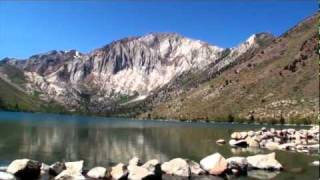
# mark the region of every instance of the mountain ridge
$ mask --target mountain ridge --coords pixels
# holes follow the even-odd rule
[[[285,80],[272,80],[273,72],[259,86],[269,89],[264,85],[274,81],[280,88],[282,81],[286,85],[288,77],[283,76],[284,71],[298,69],[307,77],[306,82],[313,82],[307,78],[312,75],[309,58],[314,58],[314,52],[308,50],[309,55],[301,54],[303,47],[299,49],[295,46],[307,40],[306,46],[313,47],[313,39],[310,43],[311,34],[315,33],[307,28],[314,27],[316,15],[305,20],[279,37],[275,37],[269,33],[258,33],[251,36],[244,42],[235,47],[229,48],[221,48],[202,41],[185,37],[176,33],[150,33],[143,36],[128,37],[115,41],[86,53],[82,53],[76,50],[64,51],[50,51],[46,53],[36,54],[25,60],[21,60],[6,58],[0,63],[19,68],[25,79],[21,86],[28,94],[39,93],[38,97],[43,101],[57,103],[64,106],[69,112],[79,112],[112,116],[122,116],[144,118],[207,119],[211,120],[220,119],[226,119],[230,117],[242,119],[278,119],[285,118],[287,122],[293,117],[285,115],[263,116],[257,112],[263,112],[269,114],[274,114],[274,112],[261,107],[260,100],[256,103],[246,99],[251,96],[260,96],[256,83],[245,83],[247,87],[253,94],[243,92],[241,87],[232,87],[237,83],[241,84],[249,78],[240,76],[243,68],[248,77],[257,79],[264,74],[265,64],[270,63],[275,66],[273,71],[278,71],[281,62],[289,62],[288,57],[293,58],[294,62],[284,67],[282,71],[278,72]],[[234,106],[226,105],[234,92],[243,98],[248,105],[242,103]],[[288,90],[278,89],[284,93],[281,97],[293,98],[297,96],[290,85]],[[182,99],[192,99],[194,92],[201,94],[195,98],[205,103],[198,107],[196,102]],[[271,101],[277,102],[287,101],[275,94]],[[316,105],[310,101],[310,105],[303,105],[304,109],[313,109]],[[312,89],[312,93],[308,93],[306,97],[313,97],[316,90]],[[261,108],[250,114],[247,110],[256,108]],[[188,104],[195,105],[193,110],[187,109]],[[214,98],[218,93],[224,100]],[[213,104],[218,107],[219,111],[212,109]],[[314,119],[314,114],[302,118],[309,118]],[[304,63],[306,68],[300,68],[300,63]],[[296,89],[300,89],[302,85],[296,84]],[[0,69],[0,73],[6,75],[5,71]],[[261,69],[261,73],[256,73],[256,69]],[[233,92],[225,93],[229,89],[233,89]],[[233,100],[240,101],[236,95]],[[216,105],[220,101],[220,107]],[[308,35],[303,35],[302,31]],[[289,46],[283,42],[288,42]],[[279,58],[279,62],[274,60]],[[300,102],[300,98],[295,100]]]

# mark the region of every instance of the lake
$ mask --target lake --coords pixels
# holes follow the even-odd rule
[[[235,131],[260,129],[262,126],[258,125],[205,123],[170,122],[146,120],[145,121],[119,118],[109,118],[78,116],[61,115],[37,113],[0,112],[0,165],[8,165],[12,160],[20,158],[28,158],[37,160],[49,164],[59,161],[67,161],[84,160],[86,169],[96,166],[105,166],[109,167],[119,162],[127,163],[129,159],[135,156],[139,157],[143,161],[156,158],[162,161],[166,161],[176,157],[188,158],[199,162],[202,158],[213,153],[218,152],[227,158],[233,156],[246,156],[261,153],[267,153],[270,151],[251,148],[233,149],[228,145],[219,146],[214,142],[218,139],[223,138],[228,140],[231,133]],[[302,179],[306,180],[319,179],[319,168],[308,165],[313,161],[318,159],[318,156],[309,155],[298,153],[280,151],[276,151],[277,158],[284,167],[285,171],[278,173],[271,173],[263,171],[253,171],[249,177],[244,177],[241,179],[255,179],[254,176],[265,177],[276,179]],[[272,126],[279,129],[283,128],[283,126]]]

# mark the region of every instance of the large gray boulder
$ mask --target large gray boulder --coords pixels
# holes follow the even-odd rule
[[[210,155],[202,159],[200,162],[201,167],[208,172],[213,175],[220,175],[224,173],[226,171],[227,167],[227,162],[225,158],[220,154],[219,153],[215,153],[215,154]]]

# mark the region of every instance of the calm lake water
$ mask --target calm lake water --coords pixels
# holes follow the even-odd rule
[[[229,139],[230,134],[234,131],[259,129],[262,126],[254,125],[218,124],[200,123],[165,122],[155,121],[144,121],[115,118],[104,118],[47,114],[16,113],[14,112],[0,112],[0,165],[7,165],[11,161],[18,158],[26,158],[35,159],[49,164],[59,161],[65,161],[84,160],[86,168],[97,166],[111,166],[119,162],[125,163],[134,156],[147,160],[155,158],[164,161],[177,157],[192,159],[198,161],[210,154],[217,152],[221,153],[224,157],[237,156],[246,156],[258,153],[269,153],[265,150],[251,149],[247,148],[243,149],[231,149],[228,145],[220,146],[216,145],[215,141],[220,138]],[[263,171],[254,171],[242,179],[255,179],[254,176],[263,177],[274,179],[307,180],[319,179],[319,168],[308,165],[313,161],[317,160],[319,156],[314,156],[297,153],[277,151],[277,158],[285,168],[285,171],[280,173],[271,173]],[[279,129],[284,127],[277,126]]]

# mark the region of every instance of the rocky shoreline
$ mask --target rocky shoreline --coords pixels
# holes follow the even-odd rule
[[[84,161],[66,162],[57,162],[49,166],[44,163],[28,159],[19,159],[12,161],[8,167],[0,171],[0,179],[6,180],[21,179],[44,179],[63,180],[72,179],[76,180],[87,179],[113,179],[117,180],[124,179],[136,180],[143,179],[222,179],[229,177],[247,176],[248,172],[258,169],[272,172],[273,171],[281,171],[283,168],[281,164],[277,161],[275,153],[254,155],[255,156],[241,157],[231,157],[227,159],[218,153],[215,153],[205,157],[198,163],[189,159],[176,158],[162,163],[156,159],[150,160],[144,163],[141,162],[139,158],[135,157],[130,160],[127,164],[120,163],[108,169],[104,167],[95,167],[89,170],[90,171],[83,170]]]
[[[291,151],[304,153],[311,154],[315,154],[320,153],[319,146],[319,126],[314,126],[309,129],[304,129],[296,130],[291,128],[285,129],[277,130],[273,128],[268,129],[264,127],[257,131],[253,131],[233,132],[230,137],[229,144],[230,146],[235,148],[240,147],[260,148],[264,148],[272,151],[277,150]],[[218,144],[222,144],[224,140],[222,139],[217,141]]]
[[[258,154],[246,157],[242,157],[238,156],[226,158],[218,153],[214,153],[203,158],[198,162],[192,160],[180,158],[175,158],[166,162],[161,162],[155,159],[143,162],[137,157],[132,158],[128,163],[120,163],[110,168],[102,167],[95,167],[89,170],[83,169],[85,161],[65,162],[57,162],[51,165],[34,160],[26,159],[18,159],[11,162],[8,167],[4,167],[0,168],[0,180],[16,180],[14,179],[28,180],[36,179],[43,180],[66,180],[99,179],[129,180],[152,179],[166,179],[170,180],[189,179],[197,179],[202,180],[211,179],[215,180],[220,179],[227,179],[248,176],[258,178],[262,176],[266,176],[275,177],[283,168],[282,164],[276,159],[276,153],[272,152],[268,154]],[[291,129],[287,129],[277,130],[272,128],[268,129],[264,127],[257,131],[253,131],[233,132],[229,141],[229,145],[233,148],[245,147],[258,148],[265,148],[271,150],[282,150],[307,153],[319,153],[319,126],[313,126],[312,128],[299,130]],[[222,145],[227,142],[220,138],[217,143]],[[314,166],[319,166],[319,161],[315,161],[310,164]]]

